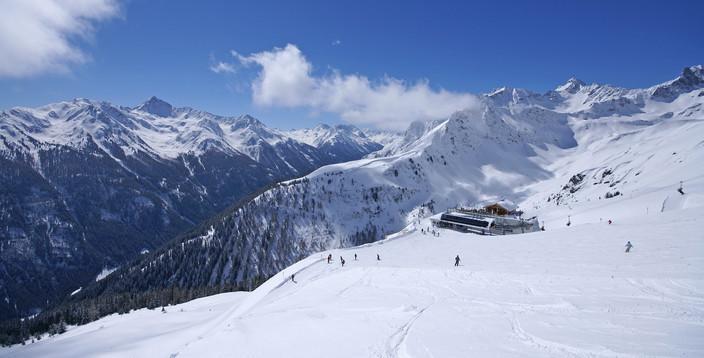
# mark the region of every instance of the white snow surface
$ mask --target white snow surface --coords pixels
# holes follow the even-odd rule
[[[329,251],[335,260],[329,265],[324,259],[328,252],[315,254],[287,268],[252,292],[217,295],[166,308],[167,312],[141,310],[124,315],[113,315],[26,346],[16,346],[0,350],[1,357],[321,357],[594,357],[704,356],[704,244],[702,202],[693,207],[631,216],[610,225],[604,222],[580,223],[531,234],[497,237],[476,236],[441,229],[440,238],[421,234],[414,225],[384,241],[355,248]],[[624,210],[619,204],[599,208],[609,218]],[[633,207],[641,206],[645,197],[628,199]],[[635,247],[629,254],[623,251],[628,239]],[[463,259],[459,267],[452,266],[456,254]],[[343,268],[339,263],[340,255],[347,261]],[[692,188],[701,193],[703,185]],[[420,228],[430,224],[421,221]],[[289,277],[295,273],[295,284]]]

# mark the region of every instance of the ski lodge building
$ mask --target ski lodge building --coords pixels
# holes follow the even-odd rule
[[[452,229],[463,232],[469,232],[482,235],[500,235],[515,234],[539,231],[540,229],[538,221],[536,217],[531,218],[526,220],[521,217],[523,213],[516,209],[502,203],[493,203],[479,208],[458,208],[450,209],[446,212],[431,217],[431,221],[435,226]]]

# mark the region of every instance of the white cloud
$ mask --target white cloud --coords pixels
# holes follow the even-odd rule
[[[401,80],[385,77],[378,81],[372,81],[362,75],[343,75],[337,71],[321,76],[314,76],[312,65],[295,45],[289,44],[284,47],[243,56],[233,51],[233,55],[245,66],[259,66],[259,73],[251,85],[255,104],[263,106],[305,107],[314,112],[322,111],[336,113],[349,122],[389,129],[405,129],[410,122],[417,120],[429,120],[447,117],[455,111],[475,106],[478,100],[473,95],[433,89],[429,86],[428,81],[419,81],[414,84],[409,84]]]
[[[235,73],[235,68],[233,64],[228,63],[220,61],[215,64],[211,65],[210,68],[211,71],[219,74],[228,73]]]
[[[331,43],[333,47],[334,46],[338,46],[342,44],[342,41],[338,39],[335,40]]]
[[[0,77],[24,77],[49,72],[67,72],[71,65],[84,63],[90,58],[80,47],[77,41],[89,39],[95,32],[95,23],[117,16],[121,10],[117,0],[3,0],[0,9]]]

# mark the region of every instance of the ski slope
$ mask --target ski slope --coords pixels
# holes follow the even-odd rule
[[[140,310],[123,316],[113,315],[39,342],[0,350],[0,357],[330,357],[646,357],[651,356],[704,357],[704,251],[702,206],[691,204],[668,210],[625,216],[611,224],[595,221],[589,204],[572,209],[574,226],[555,225],[545,232],[499,237],[484,237],[441,230],[440,238],[422,234],[412,226],[384,241],[350,249],[332,250],[334,263],[326,264],[327,252],[315,254],[289,267],[252,292],[218,295],[167,308],[167,312]],[[606,218],[623,210],[624,206],[638,207],[652,199],[646,194],[642,197],[601,203],[599,210]],[[635,246],[630,254],[623,253],[627,239]],[[649,194],[668,198],[670,191],[659,191]],[[460,254],[462,266],[453,267],[453,258]],[[341,255],[347,262],[343,268],[338,261]],[[694,185],[691,190],[698,191],[704,186]],[[289,279],[295,273],[296,284]]]

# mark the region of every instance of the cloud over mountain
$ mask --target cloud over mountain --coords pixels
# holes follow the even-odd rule
[[[443,118],[458,110],[474,107],[478,101],[473,95],[432,88],[426,79],[411,83],[387,76],[378,80],[372,80],[365,76],[356,74],[344,74],[336,70],[322,75],[316,75],[312,64],[296,45],[288,44],[283,47],[244,56],[233,51],[233,54],[242,65],[257,68],[258,74],[251,84],[254,103],[261,106],[304,107],[316,112],[322,111],[339,114],[344,120],[355,124],[370,125],[386,129],[404,129],[413,121]]]

